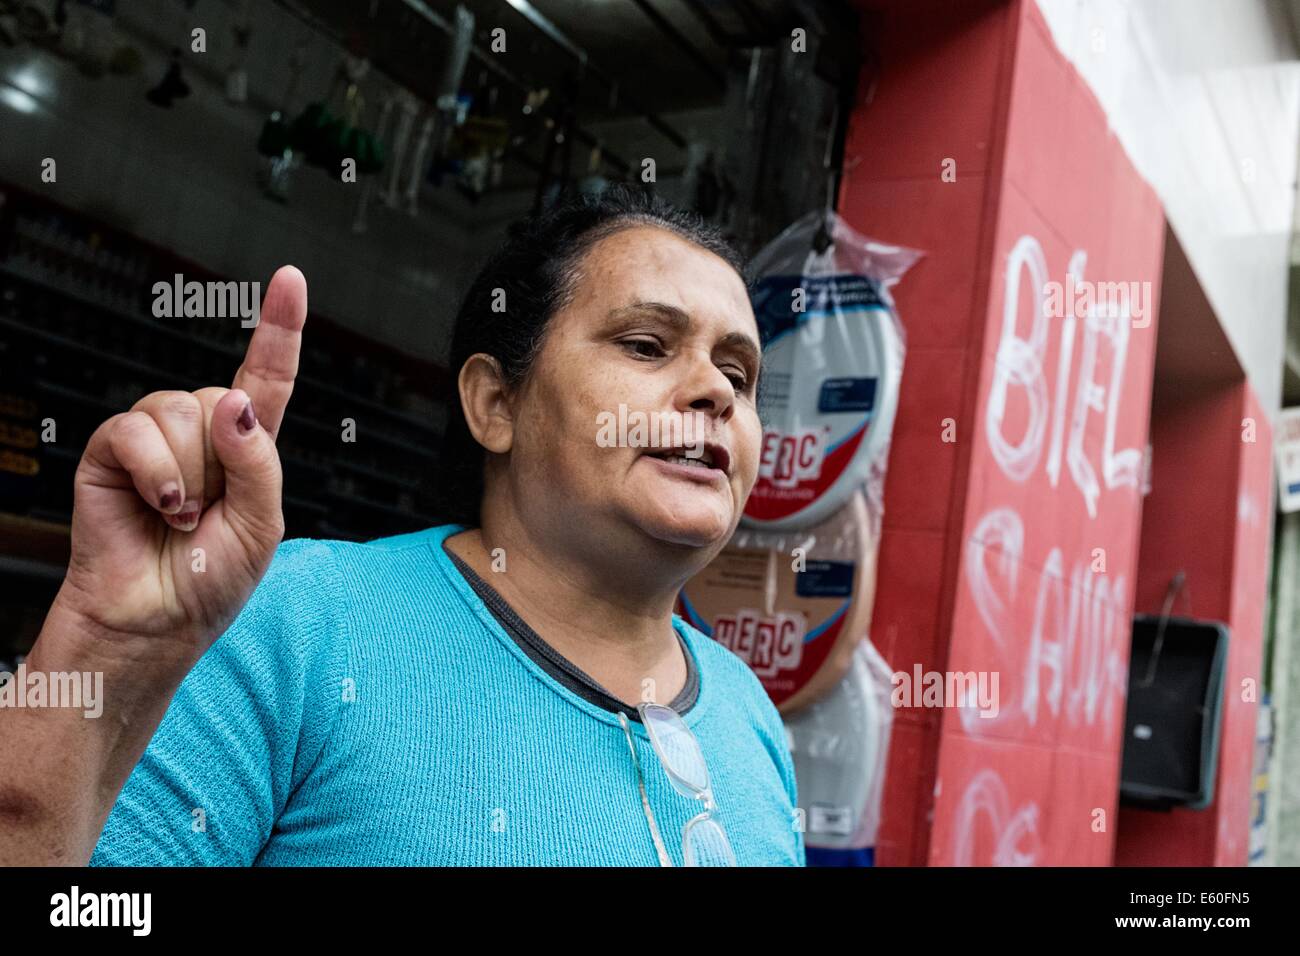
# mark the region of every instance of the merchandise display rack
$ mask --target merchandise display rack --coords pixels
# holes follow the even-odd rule
[[[66,566],[74,473],[88,439],[98,425],[152,391],[230,384],[252,333],[236,317],[159,319],[151,311],[153,285],[179,274],[202,282],[224,280],[172,253],[26,191],[0,183],[0,365],[5,371],[0,390],[37,409],[28,422],[9,421],[10,437],[53,419],[56,440],[9,450],[36,458],[39,471],[25,479],[9,474],[0,486],[0,576],[14,593],[0,602],[23,606],[22,590],[30,588],[33,605],[52,595]],[[362,540],[419,529],[434,522],[429,474],[437,459],[444,413],[430,394],[444,379],[444,369],[405,355],[311,313],[292,400],[277,442],[285,477],[285,536]],[[343,442],[343,419],[354,420],[356,441]]]

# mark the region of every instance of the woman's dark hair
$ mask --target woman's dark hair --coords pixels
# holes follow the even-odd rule
[[[489,257],[467,292],[456,317],[451,346],[446,403],[449,415],[435,480],[438,511],[442,520],[477,527],[484,488],[483,472],[485,451],[470,434],[459,398],[457,378],[467,358],[483,352],[498,359],[509,387],[522,384],[541,348],[550,318],[571,301],[576,290],[581,259],[596,242],[628,227],[650,224],[667,230],[724,259],[743,277],[743,260],[718,229],[694,213],[674,207],[640,188],[614,183],[597,196],[580,193],[510,226],[505,244]]]

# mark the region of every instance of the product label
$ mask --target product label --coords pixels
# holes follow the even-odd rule
[[[678,610],[684,620],[740,657],[754,672],[778,706],[803,687],[824,664],[844,628],[857,585],[858,565],[850,561],[806,560],[801,571],[795,571],[788,553],[728,547],[705,569],[688,582],[679,595]]]
[[[810,520],[835,508],[839,497],[848,495],[855,483],[866,479],[870,457],[880,443],[869,437],[879,413],[886,361],[885,326],[892,322],[886,295],[877,281],[861,275],[841,274],[830,276],[767,276],[756,285],[752,298],[764,351],[764,369],[758,410],[764,427],[758,478],[745,507],[746,518],[756,523],[798,521],[806,512]]]
[[[863,421],[861,426],[837,444],[829,445],[830,425],[789,434],[778,431],[765,431],[760,456],[759,475],[745,508],[745,514],[760,520],[771,520],[788,516],[805,509],[823,494],[845,472],[866,435],[867,422]]]
[[[796,576],[796,596],[803,598],[822,597],[847,598],[852,595],[857,569],[851,562],[839,561],[808,561],[804,570]]]
[[[774,275],[763,278],[754,287],[751,298],[760,334],[761,345],[765,350],[774,341],[809,320],[823,315],[872,307],[887,308],[879,283],[869,277],[847,273],[825,276]]]
[[[776,431],[764,431],[760,452],[759,479],[778,489],[798,487],[802,483],[815,483],[820,476],[824,457],[824,443],[830,429],[824,426],[820,428],[808,429],[795,434],[786,434]]]
[[[809,809],[808,819],[810,832],[818,834],[828,834],[840,836],[851,836],[853,823],[851,809],[846,806],[831,806],[814,804]]]
[[[877,382],[876,378],[831,378],[822,383],[817,408],[819,412],[870,412],[874,409]]]
[[[781,613],[769,618],[756,610],[744,609],[734,615],[721,615],[714,622],[712,635],[716,641],[726,647],[747,663],[759,678],[770,677],[782,671],[797,668],[800,661],[806,625],[802,615]]]

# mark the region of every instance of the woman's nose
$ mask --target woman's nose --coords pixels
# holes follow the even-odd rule
[[[683,383],[681,394],[687,407],[696,411],[711,413],[722,418],[729,412],[735,399],[735,386],[710,358],[693,364],[688,380]]]

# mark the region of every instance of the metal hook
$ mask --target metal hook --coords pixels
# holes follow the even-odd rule
[[[1151,655],[1149,659],[1146,676],[1137,686],[1144,688],[1150,687],[1153,683],[1156,669],[1163,644],[1165,629],[1176,597],[1179,591],[1183,589],[1186,578],[1185,572],[1180,570],[1172,578],[1163,604]],[[1190,616],[1190,599],[1188,595],[1189,611]]]
[[[834,198],[836,179],[833,158],[835,144],[840,116],[840,104],[838,99],[833,103],[831,121],[829,127],[831,132],[826,141],[823,158],[823,171],[826,183],[826,192],[821,221],[813,239],[813,248],[819,256],[823,254],[835,243],[831,224],[834,213]]]

